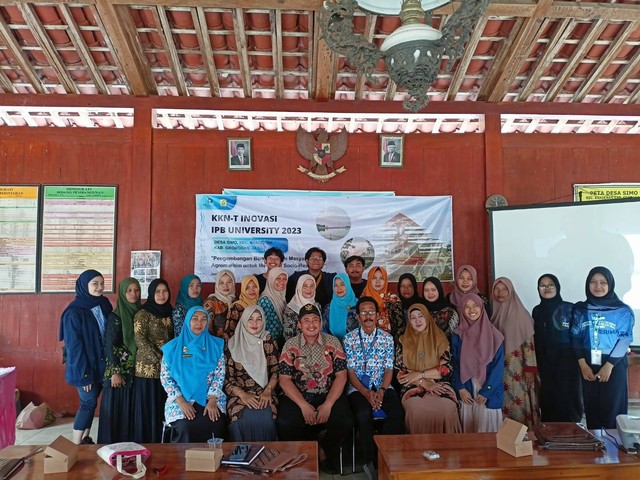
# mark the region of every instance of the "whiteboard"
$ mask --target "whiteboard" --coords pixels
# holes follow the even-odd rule
[[[512,280],[515,289],[525,306],[530,312],[539,302],[537,279],[541,274],[554,273],[560,279],[562,299],[572,302],[584,300],[586,276],[592,267],[601,265],[610,269],[615,279],[615,290],[618,296],[634,310],[636,319],[632,345],[636,347],[640,346],[640,199],[509,207],[490,209],[493,279],[504,276]]]

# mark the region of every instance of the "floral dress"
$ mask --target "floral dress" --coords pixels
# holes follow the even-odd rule
[[[268,297],[264,296],[258,300],[257,304],[262,308],[265,313],[266,320],[265,321],[265,330],[270,333],[280,349],[285,343],[283,323],[276,311],[271,301]]]
[[[227,413],[230,423],[238,420],[246,407],[240,400],[238,396],[233,395],[234,387],[238,387],[244,391],[256,395],[261,395],[264,390],[246,371],[241,363],[236,362],[232,357],[226,343],[225,344],[226,372],[224,389],[227,394]],[[263,342],[263,347],[267,361],[268,375],[270,381],[272,378],[277,375],[279,352],[276,342],[272,337],[268,336]],[[273,389],[271,406],[273,418],[276,419],[278,398],[276,394],[276,389]]]
[[[539,415],[538,396],[535,390],[535,384],[530,388],[526,386],[524,374],[528,372],[535,374],[537,369],[534,341],[532,336],[517,349],[511,352],[505,352],[503,380],[504,390],[503,415],[506,417],[526,425],[530,428],[539,422]]]
[[[445,334],[448,340],[450,340],[452,331],[458,326],[459,322],[459,318],[457,313],[455,309],[451,307],[444,307],[443,309],[432,312],[430,312],[435,323]]]

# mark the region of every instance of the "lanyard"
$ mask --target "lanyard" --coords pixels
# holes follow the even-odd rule
[[[593,328],[593,344],[594,350],[598,350],[599,342],[599,333],[598,331],[603,324],[605,317],[598,313],[593,313],[591,317]]]
[[[374,337],[369,345],[369,347],[365,350],[364,342],[362,336],[362,327],[358,330],[360,342],[363,353],[364,369],[365,374],[367,371],[368,358],[369,354],[374,348],[378,333],[378,329],[376,327]]]

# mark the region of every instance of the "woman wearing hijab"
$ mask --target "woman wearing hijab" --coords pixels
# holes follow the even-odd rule
[[[484,305],[484,309],[489,317],[491,319],[492,311],[492,306],[487,296],[479,292],[477,285],[477,271],[472,265],[463,265],[457,269],[455,280],[454,288],[447,299],[456,309],[459,317],[461,317],[464,306],[461,301],[462,297],[468,293],[473,293],[479,296],[483,301]]]
[[[77,278],[75,289],[76,297],[67,307],[62,314],[60,323],[59,340],[64,341],[65,379],[67,383],[77,389],[80,400],[80,405],[75,417],[72,435],[72,441],[77,444],[84,443],[95,443],[88,437],[101,389],[105,369],[104,352],[105,321],[113,309],[108,299],[102,295],[104,288],[104,279],[101,273],[95,270],[86,270]]]
[[[534,330],[533,319],[523,305],[514,289],[512,282],[507,277],[500,277],[494,281],[492,293],[492,300],[493,313],[491,317],[491,321],[504,337],[505,351],[505,366],[503,374],[504,392],[503,412],[504,416],[526,425],[530,428],[539,422],[539,416],[538,397],[535,385],[535,377],[537,373],[537,366],[534,343]]]
[[[135,344],[134,335],[133,319],[135,315],[141,308],[140,295],[140,285],[137,279],[129,277],[120,282],[118,292],[117,306],[107,318],[105,329],[105,346],[106,366],[103,383],[103,391],[100,408],[98,439],[98,444],[107,444],[132,440],[132,436],[133,382],[135,359],[137,349]]]
[[[264,313],[266,330],[275,340],[280,349],[285,343],[283,332],[283,316],[286,305],[285,295],[288,275],[282,267],[275,267],[267,272],[267,283],[264,291],[257,304],[261,307]]]
[[[209,313],[201,306],[195,306],[190,308],[186,315],[186,322],[180,336],[166,343],[162,348],[162,358],[160,379],[166,393],[166,402],[164,408],[164,417],[171,426],[171,443],[198,443],[205,442],[214,435],[221,438],[224,434],[226,422],[226,397],[222,390],[225,376],[223,345],[224,341],[208,333]]]
[[[609,429],[616,428],[616,416],[628,412],[627,351],[631,342],[634,323],[634,314],[630,307],[621,301],[615,293],[615,280],[610,270],[602,266],[593,268],[588,274],[585,287],[586,301],[576,303],[573,310],[571,328],[574,351],[581,371],[583,396],[588,429],[602,428]]]
[[[459,324],[453,332],[451,339],[451,346],[454,366],[453,375],[453,385],[460,399],[462,427],[465,433],[486,432],[497,432],[503,422],[502,409],[504,395],[503,380],[504,362],[504,337],[490,321],[484,307],[484,301],[476,294],[467,294],[460,298],[463,313]]]
[[[301,308],[307,304],[313,304],[317,306],[318,310],[321,310],[320,304],[315,301],[316,285],[316,280],[311,274],[303,274],[297,280],[295,293],[285,309],[283,316],[283,329],[285,341],[295,336],[301,332],[298,326],[298,314]]]
[[[229,317],[230,309],[236,297],[235,284],[235,275],[229,270],[225,269],[220,271],[216,274],[215,285],[215,292],[208,296],[203,306],[208,312],[211,319],[209,326],[210,333],[220,338],[224,338],[224,329]]]
[[[450,384],[452,369],[449,343],[444,334],[435,324],[426,307],[422,304],[414,304],[408,308],[409,324],[396,346],[395,359],[395,367],[398,371],[397,379],[401,387],[402,404],[405,411],[405,426],[409,434],[424,433],[462,433],[458,415],[456,394]]]
[[[368,296],[374,299],[378,306],[378,311],[380,315],[377,327],[391,334],[397,343],[398,333],[404,323],[402,305],[397,295],[389,292],[388,275],[385,269],[379,265],[371,268],[368,274],[367,283],[361,297]]]
[[[259,283],[257,277],[254,275],[246,275],[241,279],[240,295],[238,299],[232,303],[224,330],[224,339],[227,340],[235,334],[235,330],[245,308],[252,305],[256,305],[259,298]]]
[[[201,279],[197,276],[192,274],[184,277],[181,281],[176,303],[172,315],[174,326],[174,337],[177,338],[180,334],[185,318],[187,311],[194,306],[202,306],[203,302],[200,296],[202,288]]]
[[[535,351],[540,381],[540,396],[541,416],[542,422],[580,422],[583,415],[583,407],[580,380],[580,370],[572,348],[570,323],[573,304],[562,300],[560,293],[560,283],[555,275],[548,273],[541,276],[537,283],[540,302],[533,310]]]
[[[355,306],[358,300],[351,286],[347,273],[338,273],[333,280],[333,296],[331,302],[325,306],[323,314],[323,332],[328,333],[338,338],[342,342],[347,332],[353,330],[359,326]]]
[[[279,356],[277,344],[265,328],[264,313],[261,307],[254,305],[245,309],[236,330],[236,334],[229,340],[225,353],[227,374],[224,389],[228,396],[227,412],[230,420],[229,430],[231,441],[240,442],[275,441],[277,436],[275,421],[277,413],[277,397],[275,390],[278,380],[277,372]]]
[[[403,273],[398,280],[398,292],[403,311],[403,321],[395,334],[395,338],[397,338],[404,333],[408,320],[408,309],[415,304],[421,304],[426,306],[426,302],[419,295],[416,277],[412,274],[408,273]]]
[[[436,324],[445,334],[450,340],[452,331],[456,328],[459,322],[459,318],[457,312],[445,297],[443,288],[440,280],[436,277],[429,277],[424,280],[422,287],[423,296],[429,311]]]
[[[133,440],[138,443],[160,443],[162,439],[163,406],[166,398],[165,392],[160,381],[160,376],[162,353],[161,347],[173,338],[174,330],[171,316],[173,309],[170,302],[170,292],[168,284],[165,280],[160,278],[152,281],[148,288],[148,300],[134,316],[134,338],[137,349],[135,366],[133,424]]]

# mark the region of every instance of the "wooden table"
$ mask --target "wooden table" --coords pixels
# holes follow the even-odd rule
[[[603,452],[569,452],[551,451],[534,448],[533,456],[516,458],[496,448],[496,435],[491,433],[464,434],[387,435],[374,437],[378,450],[378,480],[420,480],[432,478],[440,480],[452,479],[459,480],[480,480],[501,479],[505,480],[526,479],[595,479],[636,480],[640,479],[640,458],[636,455],[629,455],[619,451],[613,444],[607,440],[607,450]],[[425,460],[421,453],[426,450],[433,450],[440,454],[440,459],[433,461]]]
[[[146,447],[151,451],[151,455],[145,463],[147,467],[146,479],[158,478],[153,471],[154,467],[167,466],[167,471],[160,477],[167,480],[182,479],[206,479],[210,480],[236,478],[266,478],[247,472],[236,472],[224,466],[214,473],[206,472],[185,472],[185,450],[194,447],[206,448],[206,444],[147,444]],[[77,462],[68,473],[43,475],[43,453],[36,454],[12,479],[19,480],[30,479],[65,480],[69,479],[78,480],[109,480],[131,478],[122,476],[95,454],[100,445],[79,445]],[[272,449],[293,454],[308,454],[307,460],[289,470],[269,475],[273,479],[317,480],[319,476],[318,467],[318,442],[264,442],[263,444]],[[19,458],[38,447],[33,445],[11,446],[0,451],[0,458]],[[230,452],[236,444],[226,441],[222,447],[225,454]]]

